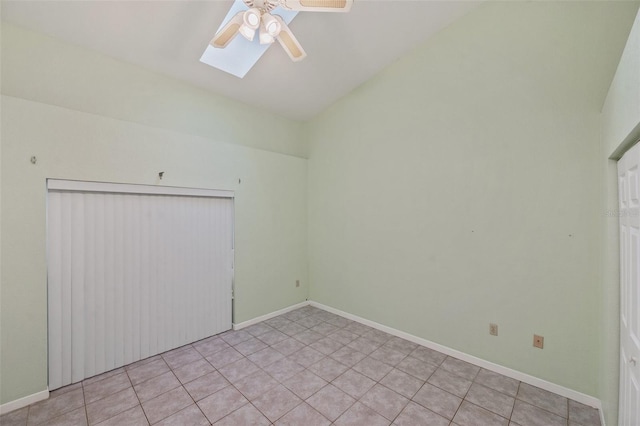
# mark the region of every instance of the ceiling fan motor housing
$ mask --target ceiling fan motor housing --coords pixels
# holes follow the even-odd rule
[[[279,4],[279,0],[243,0],[246,5],[250,8],[256,8],[260,9],[264,12],[269,12],[276,8]]]

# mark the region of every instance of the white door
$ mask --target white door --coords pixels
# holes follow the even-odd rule
[[[621,302],[620,377],[619,414],[619,424],[626,426],[636,426],[640,424],[640,283],[639,269],[640,265],[640,179],[639,175],[640,153],[640,144],[636,144],[618,161],[618,178],[620,221],[620,282]]]
[[[233,192],[192,189],[48,180],[47,224],[49,363],[49,386],[51,390],[230,329],[232,320],[231,302],[233,255]]]

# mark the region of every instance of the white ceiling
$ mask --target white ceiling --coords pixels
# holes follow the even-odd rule
[[[190,83],[211,91],[293,119],[304,120],[312,117],[368,79],[409,50],[476,6],[478,2],[414,0],[356,0],[350,13],[300,12],[290,27],[309,55],[303,62],[293,63],[276,42],[242,80],[202,63],[198,60],[232,4],[231,0],[183,1],[107,1],[85,0],[54,1],[2,0],[2,20],[61,39]]]

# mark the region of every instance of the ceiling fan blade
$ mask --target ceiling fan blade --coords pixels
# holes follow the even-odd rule
[[[278,15],[273,15],[279,22],[282,28],[276,38],[289,56],[293,60],[291,61],[297,62],[303,60],[307,55],[306,53],[298,41],[282,18]]]
[[[239,12],[231,18],[227,24],[222,28],[216,34],[209,44],[217,48],[223,48],[227,46],[239,32],[240,27],[243,23],[243,18],[244,12]]]
[[[280,6],[286,9],[298,11],[309,11],[332,12],[348,12],[353,4],[353,0],[280,0]]]

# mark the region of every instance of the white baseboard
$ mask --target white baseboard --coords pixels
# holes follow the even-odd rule
[[[287,307],[271,313],[267,314],[239,323],[233,325],[233,330],[239,330],[258,323],[272,318],[305,306],[307,306],[311,303],[309,301],[306,301]]]
[[[47,399],[49,396],[49,390],[45,390],[1,405],[0,406],[0,415],[19,409],[39,401]],[[233,324],[233,329],[238,330],[288,312],[309,305],[309,301],[305,301],[282,309],[238,324]]]
[[[321,309],[410,341],[486,369],[537,387],[557,394],[589,406],[599,409],[602,425],[605,424],[601,401],[596,398],[573,390],[497,364],[482,359],[413,335],[337,309],[312,301],[306,301],[233,325],[233,330],[239,330],[308,305]],[[48,389],[40,392],[0,405],[0,414],[4,414],[48,398],[49,394]]]
[[[0,405],[0,415],[22,408],[39,401],[47,399],[49,396],[49,391],[48,389],[25,397]]]
[[[486,369],[537,387],[557,394],[589,406],[599,409],[602,418],[602,405],[599,399],[550,382],[535,377],[476,357],[465,353],[407,333],[339,310],[313,301],[309,301],[311,306],[321,309],[385,332],[467,362]]]

